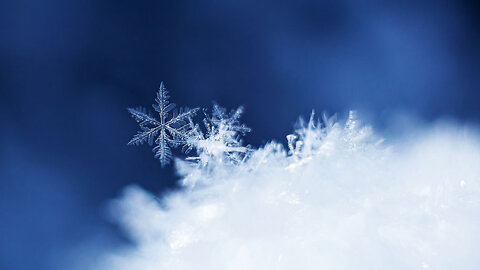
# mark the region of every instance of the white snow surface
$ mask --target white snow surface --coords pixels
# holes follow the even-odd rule
[[[272,142],[259,149],[253,149],[248,159],[240,164],[225,164],[220,161],[202,166],[176,160],[178,171],[182,176],[183,188],[159,198],[137,186],[126,187],[121,197],[112,202],[112,211],[134,244],[103,255],[102,261],[96,264],[96,269],[141,270],[185,270],[204,269],[208,270],[325,269],[480,269],[480,141],[476,131],[453,125],[437,125],[408,138],[382,142],[369,127],[361,126],[352,113],[346,124],[325,120],[322,125],[312,122],[297,129],[296,134],[289,137],[290,150],[279,143]]]

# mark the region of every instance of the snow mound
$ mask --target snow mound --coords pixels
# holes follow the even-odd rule
[[[321,124],[312,118],[305,124],[301,124],[294,134],[288,136],[288,149],[279,143],[272,142],[259,149],[251,149],[247,159],[240,163],[224,163],[220,160],[212,160],[206,164],[177,160],[176,164],[184,186],[181,191],[170,193],[158,201],[154,195],[136,186],[126,187],[122,197],[114,201],[112,208],[120,224],[135,244],[105,255],[97,269],[181,270],[194,269],[222,270],[291,269],[480,269],[480,160],[480,144],[476,133],[454,126],[441,126],[419,133],[414,138],[402,140],[388,146],[377,137],[370,127],[362,126],[352,113],[345,125],[326,118]]]

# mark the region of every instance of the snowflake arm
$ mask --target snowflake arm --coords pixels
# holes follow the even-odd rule
[[[168,139],[165,130],[161,130],[160,135],[156,140],[156,144],[158,144],[152,149],[155,153],[154,157],[159,159],[163,167],[164,166],[168,164],[169,164],[172,157],[172,153],[170,148],[168,145]]]
[[[169,102],[169,97],[168,92],[165,87],[163,82],[161,82],[159,90],[157,93],[157,96],[155,100],[158,103],[151,106],[158,112],[160,117],[160,121],[162,125],[165,124],[166,119],[168,116],[169,112],[175,108],[177,104]]]
[[[148,124],[159,125],[159,122],[154,118],[148,114],[146,112],[145,108],[141,107],[136,109],[129,108],[128,110],[132,115],[133,118],[140,123],[141,126]]]
[[[147,114],[145,108],[139,108],[135,109],[129,108],[128,110],[132,115],[133,118],[138,122],[141,129],[128,143],[127,145],[140,145],[146,142],[150,145],[153,145],[154,139],[158,132],[160,128],[160,123],[155,119],[151,116]],[[153,125],[155,127],[149,127],[149,125]]]

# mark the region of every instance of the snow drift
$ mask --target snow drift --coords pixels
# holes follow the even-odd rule
[[[475,132],[452,125],[441,125],[408,139],[382,142],[368,126],[362,126],[352,113],[344,124],[328,119],[318,122],[313,118],[298,127],[295,133],[287,136],[288,148],[277,142],[272,142],[259,149],[248,148],[248,157],[240,162],[228,162],[223,158],[209,158],[207,163],[177,160],[176,164],[184,186],[182,190],[165,195],[160,201],[152,194],[136,186],[126,187],[121,198],[112,202],[112,211],[125,231],[135,244],[105,255],[96,269],[182,270],[191,269],[225,270],[274,269],[480,269],[480,160],[480,143]]]

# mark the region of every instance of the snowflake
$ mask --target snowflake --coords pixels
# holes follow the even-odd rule
[[[194,130],[195,136],[189,141],[191,146],[195,147],[199,156],[188,160],[197,160],[204,165],[214,160],[220,163],[229,162],[235,164],[242,162],[247,155],[248,147],[242,146],[242,142],[239,135],[244,135],[248,132],[250,132],[250,128],[240,123],[239,119],[243,112],[243,106],[237,109],[227,113],[226,109],[214,103],[211,116],[206,113],[203,122],[206,130],[205,134],[196,126],[190,126],[191,130]]]
[[[158,112],[160,120],[158,120],[148,113],[146,109],[141,107],[135,109],[131,108],[128,109],[132,116],[139,124],[141,130],[128,142],[128,145],[139,145],[146,142],[150,145],[157,144],[153,149],[155,157],[160,159],[162,167],[170,163],[172,156],[171,147],[175,147],[182,145],[190,149],[189,138],[193,135],[192,124],[192,118],[198,110],[198,108],[189,109],[187,108],[180,108],[178,111],[174,110],[175,104],[169,102],[168,92],[162,81],[155,100],[157,104],[153,104],[153,108]],[[172,118],[169,118],[171,112]]]

